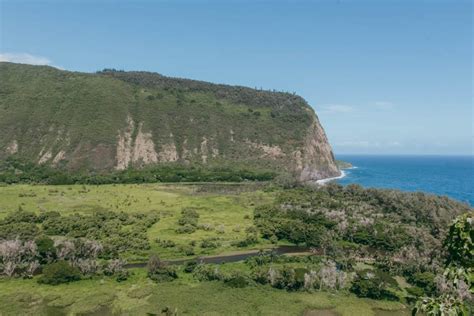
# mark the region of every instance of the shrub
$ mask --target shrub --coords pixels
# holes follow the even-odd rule
[[[391,276],[384,272],[375,270],[376,271],[365,270],[358,273],[355,278],[350,289],[355,294],[360,297],[366,297],[374,299],[379,299],[398,300],[397,296],[390,288],[397,287],[397,283]]]
[[[248,276],[245,275],[240,273],[235,273],[235,274],[227,278],[226,279],[224,283],[225,283],[225,285],[235,288],[243,288],[249,286],[251,283],[251,281]]]
[[[191,256],[195,254],[194,247],[190,245],[182,245],[184,246],[180,246],[180,251],[186,255],[187,256]]]
[[[166,248],[172,248],[176,246],[175,242],[174,242],[171,240],[157,240],[157,241],[161,247]]]
[[[197,280],[202,281],[206,281],[221,280],[223,277],[219,270],[218,266],[216,266],[205,264],[200,264],[193,270],[193,275]]]
[[[309,273],[309,270],[308,270],[304,268],[296,268],[295,271],[295,281],[293,287],[294,291],[303,287],[305,283],[305,274]]]
[[[206,238],[208,239],[204,239],[201,243],[201,248],[216,248],[220,246],[220,242],[217,239],[213,238]]]
[[[253,269],[252,268],[252,272],[251,276],[254,281],[260,284],[266,284],[269,282],[268,275],[268,268],[264,267],[257,267]]]
[[[125,261],[121,259],[113,259],[108,262],[104,268],[103,266],[103,273],[108,276],[117,275],[121,273],[123,274],[124,271],[128,271],[125,268],[126,261]]]
[[[178,224],[182,226],[186,225],[197,226],[198,222],[198,219],[193,217],[182,217],[178,220]]]
[[[43,275],[39,278],[38,282],[44,284],[56,285],[64,283],[67,283],[80,280],[81,276],[79,269],[71,266],[70,264],[65,261],[59,261],[45,266],[43,270]]]
[[[47,236],[43,236],[38,238],[35,240],[39,257],[41,263],[47,263],[52,261],[56,256],[56,249],[54,246],[54,241],[50,238]]]
[[[256,234],[248,234],[245,239],[238,241],[237,241],[232,244],[238,247],[245,247],[253,245],[257,243],[258,241]]]
[[[424,294],[424,290],[422,288],[416,286],[412,287],[406,288],[406,290],[410,296],[411,295],[417,297],[423,296]]]
[[[181,212],[182,217],[194,218],[198,218],[200,217],[196,210],[195,210],[191,208],[183,208]]]
[[[425,293],[432,294],[436,289],[435,276],[436,275],[430,272],[417,272],[419,273],[415,273],[408,278],[408,281],[413,284],[422,289],[427,292]]]
[[[175,229],[175,232],[179,234],[190,234],[195,232],[197,227],[187,224],[183,226],[181,226]]]
[[[147,267],[148,269],[148,277],[153,280],[157,282],[164,282],[171,281],[177,278],[177,274],[174,268],[169,266],[158,258],[157,256],[152,256],[149,260]]]
[[[189,261],[185,263],[184,268],[184,272],[187,273],[192,273],[198,265],[198,262],[196,261]]]
[[[115,281],[116,280],[118,282],[122,282],[127,280],[129,276],[130,275],[128,270],[124,269],[121,269],[116,275]]]

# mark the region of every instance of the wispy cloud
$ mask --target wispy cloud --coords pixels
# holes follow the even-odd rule
[[[321,111],[319,112],[330,113],[349,113],[354,111],[354,109],[352,106],[339,104],[328,104],[326,105],[322,105],[321,107]]]
[[[49,59],[45,57],[32,55],[27,53],[0,53],[0,62],[9,62],[26,64],[37,65],[52,65],[52,61]]]

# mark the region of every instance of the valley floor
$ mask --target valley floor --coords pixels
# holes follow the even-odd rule
[[[345,290],[340,292],[302,291],[289,291],[272,288],[268,285],[255,284],[241,288],[231,287],[220,281],[199,282],[179,267],[177,279],[171,282],[155,283],[147,277],[145,268],[132,268],[130,277],[122,282],[117,282],[114,277],[97,276],[79,281],[55,286],[37,283],[38,276],[28,279],[0,277],[0,316],[19,315],[161,315],[164,308],[177,311],[178,315],[324,315],[328,316],[363,315],[409,315],[408,307],[399,302],[359,298]],[[253,227],[253,211],[257,206],[272,202],[278,193],[271,190],[263,190],[259,183],[243,184],[181,184],[103,185],[99,186],[85,185],[48,186],[42,185],[12,185],[0,187],[0,219],[20,209],[41,214],[48,211],[57,211],[66,216],[73,214],[91,215],[98,210],[109,210],[114,212],[158,214],[160,219],[146,231],[151,249],[119,254],[130,262],[146,262],[151,254],[158,254],[163,260],[187,259],[199,257],[251,251],[285,245],[281,240],[274,243],[259,237],[255,244],[239,247],[234,243],[245,238],[248,228]],[[190,206],[199,213],[199,224],[207,225],[213,229],[198,229],[192,233],[177,233],[179,219],[183,210]],[[221,264],[221,269],[238,270],[249,269],[243,262]],[[207,248],[198,245],[211,238],[219,240],[218,246]],[[195,242],[195,253],[187,256],[182,247]],[[167,246],[162,241],[173,241],[174,246]]]
[[[97,278],[55,286],[37,284],[36,280],[0,280],[0,315],[102,315],[159,315],[164,308],[168,307],[173,310],[177,310],[178,315],[342,315],[355,315],[359,316],[370,315],[410,315],[403,305],[397,302],[380,301],[358,298],[350,294],[318,292],[311,293],[303,292],[290,292],[274,289],[268,286],[256,286],[241,288],[231,288],[218,281],[206,282],[197,282],[183,273],[176,281],[158,284],[146,278],[145,269],[135,269],[132,276],[126,281],[118,283],[112,278]]]

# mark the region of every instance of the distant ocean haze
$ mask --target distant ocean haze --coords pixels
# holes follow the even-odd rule
[[[337,159],[349,162],[355,167],[353,168],[344,170],[346,176],[336,181],[344,185],[356,183],[366,187],[398,189],[404,191],[420,191],[440,195],[444,195],[457,200],[474,206],[474,156],[387,156],[365,155],[337,155]]]

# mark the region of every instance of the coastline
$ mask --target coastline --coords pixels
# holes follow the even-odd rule
[[[346,176],[346,172],[345,174],[344,170],[340,170],[341,172],[341,174],[339,176],[327,178],[321,179],[314,182],[318,185],[324,185],[329,182],[335,180],[343,178]]]

